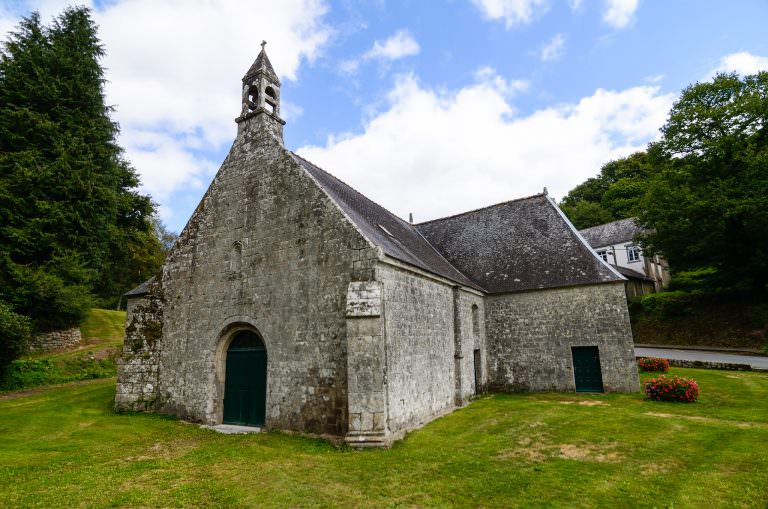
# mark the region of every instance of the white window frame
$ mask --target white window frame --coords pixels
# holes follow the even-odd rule
[[[627,259],[628,263],[636,263],[641,261],[641,250],[640,246],[636,245],[628,245],[626,249],[627,251]],[[633,258],[634,255],[634,260]]]
[[[603,259],[603,261],[608,262],[608,251],[607,249],[604,249],[596,251],[596,253],[599,257]]]

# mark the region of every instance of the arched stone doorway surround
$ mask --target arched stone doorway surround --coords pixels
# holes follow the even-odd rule
[[[238,333],[247,332],[255,333],[263,344],[267,354],[266,370],[267,368],[265,391],[265,419],[264,426],[268,425],[268,416],[266,412],[268,408],[269,386],[270,381],[269,372],[270,345],[251,317],[243,316],[238,316],[227,319],[222,326],[216,344],[216,348],[214,356],[214,386],[213,395],[212,424],[222,424],[224,420],[224,402],[226,386],[227,364],[227,355],[234,339],[238,337]]]

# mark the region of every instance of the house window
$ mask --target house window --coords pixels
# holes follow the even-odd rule
[[[597,255],[605,261],[607,262],[608,260],[608,254],[607,250],[599,250],[601,251],[597,251]]]
[[[627,250],[627,254],[628,262],[636,262],[640,261],[640,247],[638,246],[628,246]]]

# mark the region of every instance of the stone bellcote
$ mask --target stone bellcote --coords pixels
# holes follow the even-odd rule
[[[282,143],[283,139],[283,126],[286,122],[280,118],[280,81],[271,64],[265,50],[266,40],[261,43],[262,49],[254,62],[242,79],[242,107],[240,116],[236,119],[239,135],[245,132],[252,132],[256,134],[266,131],[274,136]]]

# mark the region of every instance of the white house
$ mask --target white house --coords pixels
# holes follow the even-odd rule
[[[668,263],[665,258],[657,255],[650,257],[645,256],[640,246],[636,241],[637,236],[645,231],[637,222],[637,218],[628,218],[580,230],[581,234],[601,258],[613,266],[628,279],[626,294],[630,297],[659,291],[669,282],[670,276]]]

